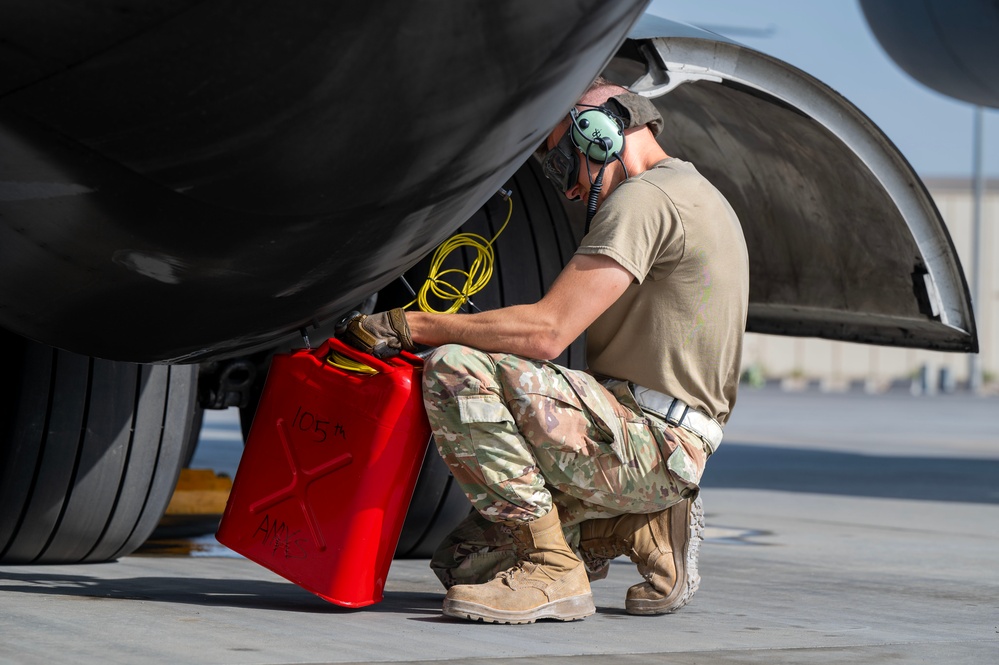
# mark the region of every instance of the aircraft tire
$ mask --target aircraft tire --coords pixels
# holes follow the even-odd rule
[[[494,244],[495,262],[493,278],[485,289],[471,299],[478,308],[484,310],[515,304],[534,302],[540,299],[577,247],[581,234],[581,220],[569,216],[557,192],[548,184],[535,160],[529,159],[503,188],[513,191],[513,212],[509,224]],[[470,503],[451,475],[431,440],[396,552],[396,558],[428,558],[441,541],[470,511]],[[496,195],[464,224],[459,231],[476,233],[491,239],[505,219],[508,207],[504,199]],[[394,285],[379,295],[378,310],[409,303],[411,296]],[[565,366],[581,369],[584,365],[584,342],[578,339],[556,361]],[[418,289],[426,278],[430,260],[428,256],[405,274],[413,289]],[[460,259],[461,268],[466,270],[475,257],[473,251],[464,251]]]
[[[102,360],[58,350],[0,331],[0,340],[7,351],[8,363],[0,377],[4,398],[0,405],[0,548],[0,564],[64,564],[110,561],[133,552],[153,532],[168,504],[193,441],[192,428],[196,415],[197,366],[190,365],[142,365]]]

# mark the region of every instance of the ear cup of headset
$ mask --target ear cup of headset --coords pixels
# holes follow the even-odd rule
[[[596,162],[607,162],[622,150],[624,146],[624,136],[623,127],[620,120],[602,107],[585,109],[574,117],[571,127],[572,139],[581,152]]]

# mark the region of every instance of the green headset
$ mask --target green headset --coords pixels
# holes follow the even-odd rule
[[[621,118],[604,106],[587,107],[582,112],[574,108],[570,111],[571,124],[570,133],[572,142],[587,158],[596,163],[606,163],[613,159],[623,151],[625,142],[624,131],[624,124]]]
[[[588,179],[591,185],[587,202],[587,213],[584,234],[589,232],[590,223],[596,212],[599,196],[602,189],[604,172],[608,163],[615,159],[620,162],[627,178],[627,169],[621,156],[625,146],[625,119],[606,106],[579,105],[585,108],[581,111],[574,106],[570,111],[570,126],[557,143],[547,154],[541,164],[545,175],[561,193],[566,194],[572,189],[578,178],[580,165],[579,153],[584,155],[588,162],[599,164],[600,168],[595,179],[587,168]]]
[[[605,106],[594,106],[578,112],[575,107],[570,111],[571,123],[569,133],[574,144],[588,160],[600,164],[600,168],[595,179],[588,173],[591,185],[588,198],[584,234],[589,233],[590,224],[597,211],[598,201],[603,185],[604,172],[608,163],[614,159],[619,159],[627,177],[627,170],[621,157],[625,142],[623,120]]]
[[[573,187],[578,178],[581,154],[586,156],[588,160],[605,166],[612,159],[619,159],[625,143],[623,128],[625,124],[621,117],[604,106],[590,106],[581,111],[574,107],[570,111],[570,125],[560,138],[555,147],[548,151],[542,162],[543,172],[560,193],[565,194]]]

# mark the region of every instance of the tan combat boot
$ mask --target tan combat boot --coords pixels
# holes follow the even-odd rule
[[[489,622],[513,624],[532,623],[538,619],[577,620],[593,614],[595,610],[585,568],[565,542],[557,511],[554,507],[548,514],[532,522],[513,525],[514,548],[519,562],[516,566],[500,573],[489,582],[482,584],[460,584],[451,587],[446,594],[442,613],[452,617]]]
[[[599,568],[601,559],[610,559],[627,554],[647,581],[630,587],[626,596],[626,611],[631,614],[650,615],[670,613],[687,604],[697,590],[700,580],[697,568],[697,561],[703,533],[703,508],[699,497],[693,501],[685,500],[659,513],[647,514],[631,514],[607,519],[591,520],[581,523],[580,551],[593,568]]]

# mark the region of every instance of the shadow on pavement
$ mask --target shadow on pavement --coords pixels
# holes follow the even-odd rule
[[[706,488],[731,488],[760,489],[867,497],[999,504],[999,460],[880,456],[768,446],[750,445],[725,442],[709,462],[701,485]]]
[[[0,572],[0,591],[8,592],[75,597],[83,600],[106,601],[122,600],[175,603],[212,607],[224,607],[336,615],[360,612],[381,612],[415,614],[439,614],[442,594],[421,592],[387,592],[380,603],[361,608],[347,608],[332,604],[289,582],[245,579],[221,579],[174,577],[149,577],[106,579],[80,574],[7,571]]]

